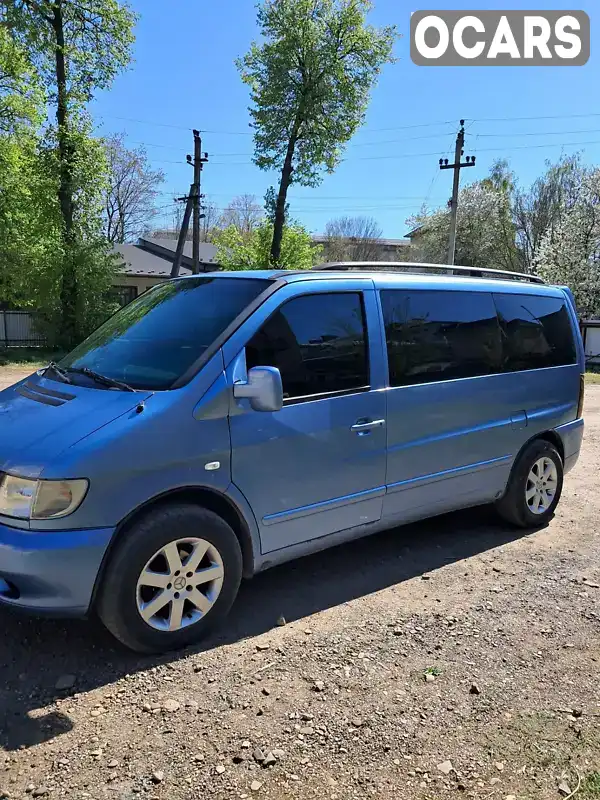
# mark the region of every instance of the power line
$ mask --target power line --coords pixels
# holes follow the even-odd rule
[[[522,145],[518,146],[502,147],[502,152],[509,150],[532,149],[551,147],[563,147],[600,144],[600,140],[576,142],[559,142],[531,145]],[[344,161],[349,160],[385,160],[403,158],[410,158],[440,155],[434,151],[429,153],[420,153],[400,154],[365,157],[353,157],[349,159],[343,159]],[[482,148],[477,152],[500,152],[496,146],[491,148]]]
[[[423,153],[400,153],[376,156],[351,156],[340,160],[339,162],[373,160],[395,160],[407,158],[414,158],[438,156],[440,151]],[[595,140],[591,141],[567,142],[559,142],[516,146],[502,147],[501,153],[509,150],[534,149],[552,147],[575,147],[600,144],[600,140]],[[254,163],[242,161],[240,162],[211,162],[221,166],[235,166],[248,165]],[[478,152],[497,152],[501,154],[497,147],[490,148],[480,148]]]
[[[600,117],[600,112],[591,112],[593,113],[577,114],[554,115],[546,116],[518,117],[490,118],[472,118],[471,122],[503,122],[526,121],[560,119],[573,119],[593,117]]]
[[[600,133],[600,129],[584,129],[586,130],[564,131],[554,131],[532,132],[508,133],[492,134],[480,133],[474,134],[477,136],[483,138],[503,138],[519,137],[542,136],[571,135],[594,133]]]
[[[582,114],[566,114],[522,117],[478,118],[465,118],[468,123],[495,122],[504,122],[527,121],[557,119],[582,119],[592,117],[600,117],[600,112],[589,112]],[[189,131],[193,128],[192,124],[187,126],[141,119],[120,116],[103,113],[102,117],[143,124],[155,127],[161,127]],[[379,128],[366,128],[371,132],[380,132],[416,129],[454,124],[454,120],[436,121],[410,125]],[[254,131],[239,131],[203,129],[202,133],[221,135],[231,135],[252,136]]]

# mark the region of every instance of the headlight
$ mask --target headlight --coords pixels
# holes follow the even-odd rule
[[[76,510],[84,499],[88,486],[88,481],[84,479],[70,480],[33,480],[4,474],[0,479],[0,515],[25,519],[48,519],[66,516]]]

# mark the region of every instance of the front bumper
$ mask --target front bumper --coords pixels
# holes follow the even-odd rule
[[[88,612],[97,576],[114,531],[112,528],[63,531],[26,531],[0,525],[0,604],[8,605],[32,612],[61,616],[83,616]]]

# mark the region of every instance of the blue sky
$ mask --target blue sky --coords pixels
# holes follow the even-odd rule
[[[557,159],[561,153],[582,152],[586,161],[600,164],[600,64],[596,46],[600,11],[596,0],[527,0],[527,9],[584,9],[592,20],[592,54],[587,66],[575,67],[417,67],[409,60],[409,13],[424,9],[519,9],[524,5],[514,0],[485,1],[437,0],[430,5],[410,5],[402,0],[375,0],[371,23],[396,25],[402,37],[394,48],[398,61],[386,67],[372,96],[366,122],[350,143],[344,162],[315,189],[294,186],[290,191],[291,214],[314,232],[322,232],[328,219],[343,215],[376,217],[386,237],[402,237],[407,230],[406,219],[426,202],[433,207],[446,203],[451,191],[451,172],[439,172],[438,159],[452,152],[459,118],[467,119],[465,154],[477,155],[477,168],[462,171],[463,182],[483,178],[495,158],[507,157],[521,184],[528,185],[543,171],[545,159]],[[261,172],[253,165],[248,93],[233,64],[257,35],[254,4],[248,0],[205,3],[198,0],[133,0],[132,5],[139,13],[133,66],[93,102],[92,111],[100,133],[124,132],[131,146],[144,143],[152,163],[166,173],[158,225],[172,222],[172,195],[187,192],[192,170],[185,163],[185,153],[190,152],[193,126],[203,130],[203,147],[211,157],[203,173],[203,188],[208,200],[223,208],[237,194],[255,194],[260,204],[268,185],[277,184],[277,174]]]

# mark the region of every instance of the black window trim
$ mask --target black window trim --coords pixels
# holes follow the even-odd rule
[[[257,332],[276,314],[288,303],[300,298],[316,296],[327,296],[345,294],[358,294],[362,312],[363,324],[365,335],[365,349],[367,372],[369,383],[365,386],[349,389],[288,398],[284,398],[283,403],[284,407],[333,398],[365,393],[371,390],[371,366],[369,328],[364,293],[366,289],[354,287],[353,288],[337,289],[330,291],[311,291],[304,293],[299,293],[287,298],[263,320],[244,346],[244,353],[248,343]]]
[[[501,330],[501,318],[494,299],[494,291],[489,289],[476,291],[472,289],[446,288],[413,288],[409,286],[394,286],[384,285],[375,287],[377,294],[385,362],[385,390],[400,390],[420,386],[434,386],[440,384],[454,383],[460,381],[470,381],[514,374],[520,374],[545,370],[567,369],[580,365],[575,341],[575,361],[570,364],[556,365],[544,367],[534,367],[523,370],[495,372],[486,374],[441,380],[410,383],[397,386],[393,386],[390,381],[389,358],[383,304],[381,295],[382,291],[417,292],[429,292],[440,291],[451,292],[455,291],[468,292],[474,294],[487,294],[491,296],[496,312],[496,316]],[[561,299],[553,295],[541,294],[533,294],[529,292],[505,292],[496,293],[534,297],[550,297],[556,299]],[[569,319],[572,335],[576,338],[571,314],[569,312]],[[567,298],[563,299],[568,312]]]

